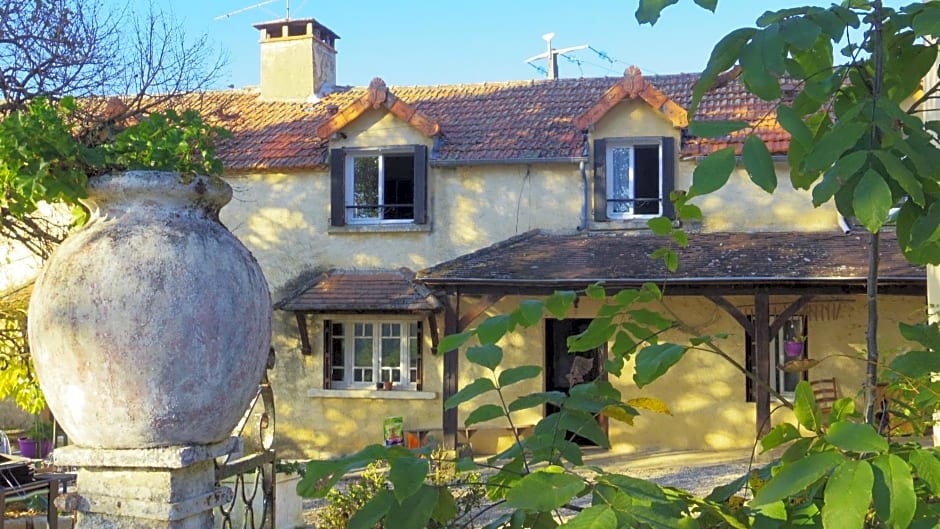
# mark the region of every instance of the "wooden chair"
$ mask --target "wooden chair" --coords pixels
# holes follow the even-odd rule
[[[809,381],[817,403],[823,413],[829,413],[832,409],[833,404],[838,398],[836,379],[832,377]]]

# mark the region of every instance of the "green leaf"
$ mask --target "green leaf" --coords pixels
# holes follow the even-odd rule
[[[653,26],[658,20],[663,9],[678,2],[678,0],[640,0],[635,16],[636,20],[640,24],[648,23]]]
[[[839,122],[828,132],[819,137],[814,147],[805,160],[804,166],[807,171],[820,171],[828,168],[848,150],[855,146],[859,139],[869,131],[869,124],[855,122]]]
[[[567,529],[617,529],[617,518],[612,509],[609,505],[594,505],[585,509],[559,527]]]
[[[468,416],[464,423],[466,427],[483,422],[498,418],[505,417],[504,411],[500,406],[493,404],[485,404],[473,410]]]
[[[912,27],[916,36],[936,36],[940,35],[940,9],[937,9],[929,3],[925,3],[925,8],[916,14],[912,22]]]
[[[452,520],[458,515],[458,508],[455,499],[447,487],[438,487],[438,500],[431,518],[443,526],[446,526],[448,521]]]
[[[782,105],[777,107],[777,118],[782,127],[790,133],[793,140],[808,148],[812,146],[813,140],[813,135],[809,128],[803,120],[790,106]]]
[[[909,460],[916,471],[919,478],[924,481],[935,495],[940,493],[940,461],[938,461],[935,450],[920,448],[916,448],[910,453]]]
[[[718,0],[694,0],[695,3],[701,7],[710,11],[715,12],[717,5]]]
[[[549,392],[543,392],[526,395],[519,397],[508,405],[508,409],[512,412],[544,405],[550,403],[559,406],[564,402],[567,397],[565,393],[554,391]]]
[[[588,286],[585,290],[585,294],[591,299],[598,300],[602,300],[606,298],[606,294],[605,290],[602,285],[596,283]]]
[[[660,377],[681,359],[687,350],[685,346],[675,344],[665,343],[646,347],[637,354],[636,361],[636,371],[634,375],[634,380],[638,387],[642,388]]]
[[[373,529],[378,523],[389,511],[392,506],[396,504],[395,498],[390,490],[383,489],[374,496],[353,515],[349,520],[348,525],[349,529]]]
[[[770,153],[763,141],[755,135],[751,135],[746,139],[743,147],[742,156],[744,165],[749,174],[752,181],[768,193],[773,193],[777,185],[777,179],[773,161]]]
[[[915,378],[925,377],[934,372],[940,372],[940,354],[932,351],[919,351],[915,350],[903,354],[896,357],[889,366],[892,373],[902,376]]]
[[[693,172],[693,183],[687,195],[700,196],[714,192],[725,185],[735,167],[735,153],[733,147],[729,147],[713,152],[697,165]]]
[[[874,154],[884,167],[886,171],[886,175],[899,184],[915,203],[923,207],[924,205],[924,199],[923,188],[914,175],[898,157],[884,150],[875,150]]]
[[[464,345],[474,334],[473,332],[461,332],[463,333],[454,334],[445,336],[439,343],[438,350],[442,352],[447,352],[455,350]]]
[[[509,315],[499,315],[490,317],[485,320],[478,326],[476,331],[481,344],[493,344],[500,340],[508,331],[511,320]]]
[[[556,291],[545,300],[545,306],[548,311],[558,319],[564,319],[577,297],[576,293],[572,291]]]
[[[839,454],[835,452],[821,452],[808,455],[791,463],[787,464],[758,491],[751,503],[754,506],[765,505],[792,497],[800,493],[827,474],[837,465],[846,460]]]
[[[523,380],[535,378],[541,374],[542,370],[541,366],[528,365],[523,366],[519,366],[507,369],[503,371],[499,374],[498,381],[500,387],[504,388]]]
[[[695,117],[698,105],[705,93],[712,88],[719,74],[729,69],[737,62],[742,49],[759,30],[753,28],[740,28],[729,33],[716,44],[711,53],[706,67],[701,77],[693,88],[693,96],[691,104],[688,110],[688,115]]]
[[[839,421],[832,424],[825,436],[826,440],[841,450],[860,453],[884,453],[888,448],[888,441],[877,433],[871,425],[843,421]]]
[[[907,528],[913,518],[916,507],[917,499],[914,488],[913,478],[908,465],[904,460],[893,454],[883,454],[873,459],[874,473],[875,482],[873,492],[875,510],[878,517],[887,527],[900,529]]]
[[[781,423],[776,426],[766,435],[761,440],[762,451],[766,451],[770,450],[790,441],[801,438],[799,431],[796,427],[789,423]]]
[[[688,131],[691,135],[702,138],[713,138],[725,136],[737,131],[747,128],[750,124],[746,121],[703,121],[693,120],[690,124]]]
[[[929,350],[935,352],[940,352],[940,327],[937,323],[931,324],[915,324],[913,325],[901,322],[899,325],[900,332],[905,339],[917,342]],[[940,369],[936,369],[933,371],[940,371]]]
[[[545,304],[540,300],[532,300],[528,299],[522,301],[518,307],[519,321],[525,327],[530,327],[537,324],[541,321]]]
[[[934,201],[929,207],[925,214],[916,220],[911,230],[911,245],[915,246],[919,246],[931,241],[937,240],[940,235],[940,201]]]
[[[822,510],[823,529],[856,529],[864,526],[872,499],[872,488],[874,481],[873,470],[867,461],[848,460],[837,466],[826,485]]]
[[[410,496],[401,504],[393,503],[389,509],[386,520],[393,521],[396,529],[425,529],[438,502],[438,496],[437,489],[426,484],[421,486],[419,492]]]
[[[750,92],[766,101],[778,99],[781,93],[779,82],[776,76],[783,73],[783,41],[779,36],[778,26],[772,25],[753,36],[751,41],[741,50],[740,63],[742,70],[741,78]]]
[[[391,462],[389,473],[389,479],[393,485],[394,494],[399,503],[406,498],[417,492],[421,487],[429,471],[428,460],[415,457],[400,457]]]
[[[466,355],[467,360],[472,363],[479,365],[491,370],[495,370],[501,363],[503,356],[503,352],[501,348],[493,344],[477,346],[468,348]]]
[[[573,353],[593,350],[607,343],[616,331],[617,326],[611,323],[611,319],[598,317],[592,320],[588,327],[583,333],[568,337],[567,341],[567,345],[569,352]]]
[[[492,381],[487,378],[479,378],[464,387],[455,394],[448,398],[445,404],[445,409],[451,409],[480,395],[496,389]]]
[[[599,482],[607,484],[625,493],[630,497],[641,501],[662,502],[667,501],[667,497],[660,486],[655,483],[646,480],[618,474],[606,474],[599,479]]]
[[[795,416],[801,425],[805,428],[812,431],[819,431],[822,425],[821,413],[819,407],[816,403],[812,388],[808,381],[800,381],[795,389],[794,409],[793,411]]]
[[[583,490],[585,485],[580,477],[566,473],[561,467],[550,466],[538,470],[524,477],[508,491],[506,498],[508,507],[533,511],[549,511],[564,506]]]
[[[801,17],[794,17],[780,22],[781,34],[782,38],[788,43],[799,50],[807,50],[813,46],[821,33],[821,28],[809,19]]]
[[[870,231],[876,233],[887,220],[890,208],[894,205],[890,188],[881,175],[869,168],[863,176],[855,189],[853,203],[853,209],[860,222]]]
[[[672,220],[665,217],[655,217],[647,221],[648,226],[654,234],[661,236],[668,235],[672,230]]]

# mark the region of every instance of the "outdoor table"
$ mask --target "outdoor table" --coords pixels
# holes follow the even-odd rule
[[[44,491],[47,493],[48,504],[47,509],[47,521],[49,529],[58,529],[58,512],[54,503],[55,498],[61,493],[66,493],[69,485],[74,483],[76,478],[74,474],[58,473],[38,473],[34,475],[35,481],[11,487],[0,487],[0,529],[4,529],[5,523],[6,501],[7,497]]]

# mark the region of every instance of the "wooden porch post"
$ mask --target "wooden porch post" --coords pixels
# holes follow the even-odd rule
[[[458,372],[459,348],[448,351],[442,351],[444,356],[443,377],[443,392],[442,407],[444,402],[458,391]],[[457,448],[458,414],[457,408],[443,410],[443,440],[444,448],[451,450]],[[459,292],[447,296],[445,303],[444,326],[444,336],[459,332],[458,328],[460,297]]]
[[[769,295],[766,288],[759,288],[755,295],[754,347],[756,364],[756,373],[759,380],[770,382],[770,310]],[[756,395],[756,432],[760,438],[770,430],[770,394],[765,385],[755,385]]]

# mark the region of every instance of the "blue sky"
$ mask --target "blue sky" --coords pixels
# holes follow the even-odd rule
[[[523,60],[546,50],[542,35],[553,31],[556,35],[552,45],[557,48],[586,44],[598,51],[582,50],[568,55],[577,62],[559,59],[560,77],[620,76],[628,65],[635,64],[648,74],[702,71],[714,43],[734,28],[751,25],[763,11],[810,3],[805,0],[721,0],[714,15],[685,0],[665,10],[663,18],[654,26],[639,26],[634,17],[637,0],[358,0],[291,0],[290,18],[314,18],[342,37],[337,42],[337,85],[366,85],[374,77],[382,77],[389,85],[429,85],[545,78],[542,74]],[[219,84],[240,87],[257,84],[259,72],[258,33],[251,24],[285,17],[287,1],[281,0],[223,17],[230,13],[256,4],[262,0],[164,0],[156,4],[168,8],[191,36],[207,34],[212,44],[228,53],[229,65]],[[597,52],[605,53],[610,60],[601,57]]]

